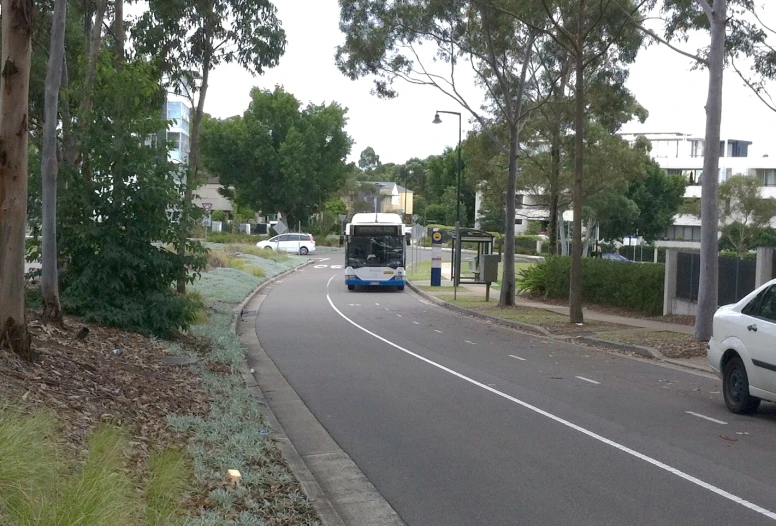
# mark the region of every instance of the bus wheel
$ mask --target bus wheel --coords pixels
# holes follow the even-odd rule
[[[398,291],[403,291],[405,288],[405,286],[403,285],[399,286],[397,288]]]
[[[351,291],[355,290],[355,285],[347,285],[349,291]]]

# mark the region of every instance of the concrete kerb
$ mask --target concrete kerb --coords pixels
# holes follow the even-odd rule
[[[246,357],[240,365],[239,371],[246,385],[246,389],[259,404],[261,413],[268,423],[271,430],[270,436],[275,442],[288,464],[291,471],[300,484],[302,490],[317,513],[324,526],[345,526],[344,522],[330,502],[294,446],[288,438],[268,404],[264,400],[264,396],[252,372],[248,367]],[[230,329],[238,338],[237,326],[247,305],[251,303],[264,289],[283,277],[313,263],[314,262],[310,260],[294,268],[283,272],[260,284],[240,305],[233,310],[233,317]]]
[[[488,321],[493,323],[559,340],[583,342],[589,345],[621,351],[631,352],[644,357],[665,361],[667,360],[657,349],[633,344],[622,343],[599,338],[586,336],[570,337],[564,337],[551,334],[548,330],[540,326],[508,320],[480,313],[476,311],[451,304],[421,290],[411,282],[407,282],[409,287],[415,292],[426,299],[449,310]]]

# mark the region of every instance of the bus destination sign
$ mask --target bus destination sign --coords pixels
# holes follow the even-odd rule
[[[391,235],[400,235],[400,226],[394,225],[352,225],[353,230],[352,235],[359,236]]]

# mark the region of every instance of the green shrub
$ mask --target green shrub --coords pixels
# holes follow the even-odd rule
[[[664,264],[631,264],[595,258],[584,258],[582,268],[582,292],[584,301],[597,304],[603,304],[632,309],[648,315],[658,315],[662,312],[664,276],[665,268]],[[570,277],[570,257],[564,256],[547,257],[543,262],[520,271],[517,282],[519,291],[541,294],[549,298],[563,299],[568,297]]]
[[[521,254],[527,254],[532,255],[536,254],[536,244],[539,239],[542,239],[537,236],[525,235],[516,235],[515,238],[515,249],[516,253]]]

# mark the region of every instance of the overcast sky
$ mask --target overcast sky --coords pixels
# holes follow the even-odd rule
[[[219,118],[242,114],[248,106],[250,89],[254,86],[270,90],[278,83],[303,102],[326,103],[335,101],[348,108],[348,132],[355,142],[350,157],[354,161],[365,147],[372,146],[383,162],[402,163],[412,157],[425,158],[457,143],[457,117],[443,115],[444,125],[431,124],[435,110],[464,111],[453,101],[432,87],[398,83],[399,98],[383,101],[370,93],[373,86],[372,79],[351,81],[339,72],[334,63],[335,47],[345,39],[339,29],[339,8],[337,0],[275,0],[279,17],[287,34],[288,44],[279,66],[260,77],[253,77],[236,66],[220,66],[213,71],[204,111]],[[708,74],[703,71],[691,71],[691,61],[662,46],[652,46],[641,51],[630,73],[629,87],[650,115],[645,124],[629,123],[621,130],[625,132],[679,132],[704,135]],[[749,155],[776,154],[776,115],[751,94],[731,70],[725,76],[722,128],[722,137],[754,141]],[[772,27],[776,26],[776,5],[763,9],[764,21]],[[479,103],[481,95],[474,86],[463,86],[467,95]],[[464,116],[464,135],[471,127],[468,116]],[[769,4],[775,0],[760,0]],[[772,92],[776,99],[776,84]]]

